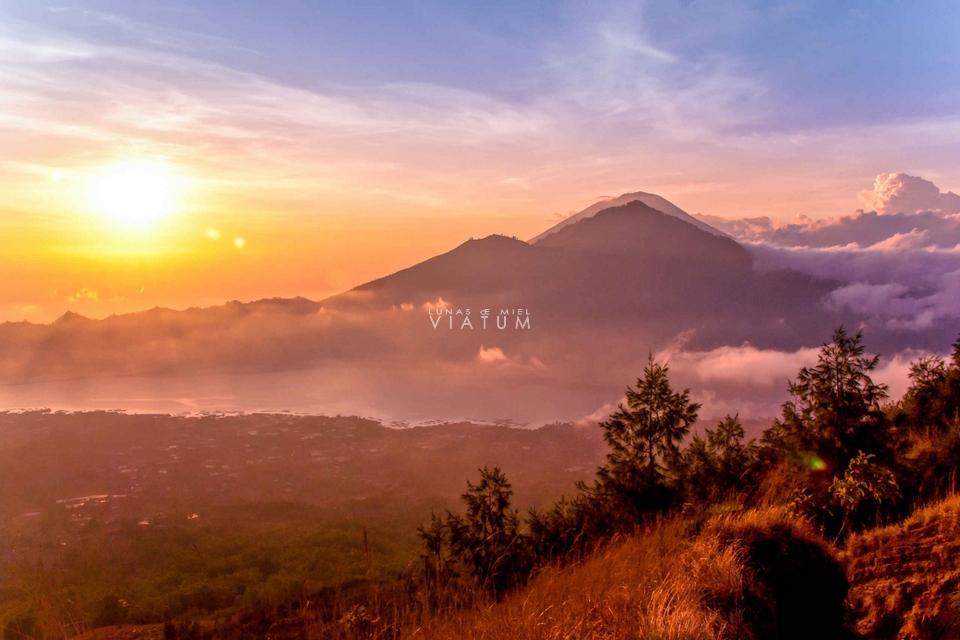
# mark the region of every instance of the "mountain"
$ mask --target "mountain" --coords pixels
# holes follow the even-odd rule
[[[791,352],[822,342],[839,323],[856,324],[864,320],[823,303],[836,284],[791,272],[756,270],[749,252],[732,239],[636,200],[571,221],[532,243],[502,236],[471,240],[446,253],[325,300],[268,300],[181,311],[158,309],[92,321],[70,313],[52,324],[8,323],[0,325],[0,407],[129,408],[169,411],[255,409],[361,413],[396,419],[464,418],[551,421],[587,415],[618,398],[624,385],[638,374],[649,353],[684,351],[709,354],[718,349],[743,347]],[[739,394],[779,399],[768,386],[761,393],[744,386],[733,372],[719,376],[709,392],[722,399]],[[877,334],[871,344],[905,344],[894,332]]]
[[[711,234],[726,237],[725,233],[692,216],[664,198],[658,195],[642,192],[622,194],[619,198],[601,200],[580,212],[567,218],[530,240],[531,243],[535,243],[570,225],[595,215],[603,210],[637,201],[641,202],[652,208],[684,221]]]
[[[553,331],[556,341],[563,341],[564,332],[588,329],[594,332],[624,329],[641,332],[650,342],[659,342],[677,333],[679,327],[698,330],[697,341],[705,347],[744,341],[780,346],[800,345],[802,336],[824,330],[823,321],[837,319],[816,309],[818,300],[830,290],[828,285],[793,274],[762,274],[754,272],[750,255],[738,242],[654,209],[638,200],[606,209],[568,225],[530,244],[500,235],[469,241],[447,253],[322,302],[326,306],[339,309],[420,307],[441,301],[455,308],[533,309],[542,331]],[[508,334],[502,337],[509,342],[519,336]]]
[[[659,302],[661,308],[701,306],[721,293],[736,297],[748,287],[751,276],[751,258],[744,248],[731,239],[711,234],[680,219],[664,214],[637,200],[618,207],[610,207],[530,244],[503,235],[468,241],[449,252],[322,302],[326,305],[376,304],[380,306],[419,305],[440,299],[462,305],[486,295],[509,305],[535,306],[538,311],[564,316],[583,306],[602,305],[605,312],[626,307],[632,313],[641,312],[637,304]]]

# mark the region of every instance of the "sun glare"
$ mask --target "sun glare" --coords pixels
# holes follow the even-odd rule
[[[142,229],[176,212],[181,181],[169,165],[155,160],[129,160],[105,167],[93,179],[90,193],[91,203],[94,209],[114,222],[128,228]]]

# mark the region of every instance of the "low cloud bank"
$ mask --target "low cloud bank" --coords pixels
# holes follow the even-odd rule
[[[902,173],[878,175],[872,188],[858,193],[860,202],[871,209],[836,218],[816,219],[802,215],[789,224],[777,226],[767,217],[727,220],[706,216],[701,218],[738,239],[752,252],[756,269],[763,271],[790,269],[835,282],[837,286],[823,301],[824,308],[836,311],[848,311],[866,318],[865,328],[898,332],[939,331],[935,339],[960,332],[960,195],[942,191],[930,181]]]
[[[788,384],[794,380],[802,367],[816,365],[820,346],[808,347],[792,351],[758,348],[749,344],[721,347],[707,351],[685,350],[682,337],[676,343],[657,354],[657,358],[668,363],[675,386],[689,387],[695,400],[703,404],[701,415],[707,419],[731,413],[748,418],[780,416],[782,404],[789,399]],[[889,356],[882,354],[877,368],[872,375],[874,381],[888,385],[890,399],[899,399],[908,389],[910,363],[929,353],[924,351],[906,350]]]
[[[778,226],[768,216],[730,220],[713,216],[698,216],[704,221],[740,240],[784,247],[869,249],[878,250],[905,249],[954,249],[960,245],[960,195],[950,192],[942,193],[937,186],[922,178],[901,173],[877,175],[873,189],[861,191],[857,196],[864,208],[850,215],[833,218],[816,219],[801,215],[788,224]]]

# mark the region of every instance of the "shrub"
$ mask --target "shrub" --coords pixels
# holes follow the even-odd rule
[[[844,528],[860,526],[871,513],[874,517],[875,524],[879,525],[882,507],[899,495],[899,488],[893,472],[886,468],[873,462],[874,456],[861,452],[850,463],[842,479],[836,478],[830,488],[831,494],[844,513]]]

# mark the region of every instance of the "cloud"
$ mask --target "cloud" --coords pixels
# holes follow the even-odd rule
[[[733,237],[746,240],[756,238],[767,232],[771,231],[774,227],[772,220],[767,216],[731,220],[718,216],[698,213],[693,216]]]
[[[752,254],[755,268],[761,271],[794,270],[837,285],[822,302],[827,309],[858,314],[868,327],[913,332],[937,329],[934,334],[956,335],[960,319],[960,235],[960,195],[942,191],[929,181],[902,173],[884,174],[877,176],[873,189],[859,192],[860,201],[877,209],[834,218],[815,219],[805,215],[798,216],[789,224],[778,225],[766,217],[731,220],[710,216],[699,217],[741,241]]]
[[[866,209],[874,210],[882,214],[901,213],[915,213],[923,211],[936,211],[947,215],[960,213],[960,195],[951,192],[943,193],[931,182],[922,178],[899,172],[878,174],[872,190],[863,190],[857,196]]]
[[[423,304],[421,308],[426,311],[441,310],[445,310],[451,308],[451,303],[442,299],[442,297],[438,297],[437,301],[435,302],[428,301]]]
[[[502,350],[496,347],[492,347],[488,349],[481,346],[479,350],[478,357],[479,361],[483,363],[489,363],[504,362],[508,360],[508,359]]]
[[[123,152],[156,155],[186,167],[205,192],[233,198],[248,193],[308,201],[325,192],[380,197],[434,208],[447,202],[442,192],[463,168],[436,161],[459,150],[481,155],[495,151],[504,155],[556,132],[554,119],[538,104],[518,105],[486,93],[426,83],[387,83],[305,89],[212,61],[192,46],[124,46],[84,40],[20,23],[16,31],[0,28],[0,127],[7,141],[0,155],[0,185],[11,185],[8,199],[23,207],[37,196],[21,185],[23,172],[69,164],[66,170],[83,173],[95,170],[95,166],[77,164],[81,155],[94,164]]]
[[[786,380],[792,379],[800,368],[816,362],[817,348],[806,348],[791,352],[759,349],[748,344],[738,346],[725,346],[706,352],[676,352],[670,359],[671,365],[693,374],[699,380],[704,383],[744,383],[752,385],[767,386],[783,385]]]
[[[619,406],[626,403],[626,399],[624,396],[620,401],[604,403],[591,413],[582,417],[574,423],[577,427],[585,428],[592,427],[597,423],[605,421],[617,410]]]
[[[449,79],[426,70],[405,82],[386,82],[361,74],[347,81],[331,82],[323,69],[303,70],[300,82],[271,75],[257,53],[247,54],[242,43],[88,11],[67,31],[11,20],[0,31],[0,126],[7,142],[0,154],[0,184],[12,207],[49,211],[23,174],[62,167],[66,173],[95,171],[94,163],[130,152],[166,157],[196,178],[197,191],[226,210],[239,203],[255,203],[260,210],[284,209],[299,213],[332,203],[331,210],[369,209],[372,197],[378,210],[400,205],[405,215],[429,215],[442,211],[516,213],[527,225],[543,211],[563,211],[589,194],[638,189],[691,195],[691,205],[713,213],[734,207],[768,213],[769,194],[805,180],[834,180],[838,164],[858,167],[896,154],[899,161],[949,167],[960,139],[960,125],[955,115],[815,128],[797,122],[755,67],[733,48],[702,47],[716,37],[737,41],[772,18],[764,11],[703,3],[692,9],[618,1],[562,10],[555,28],[531,34],[522,63],[495,83]],[[828,150],[833,163],[810,163]]]
[[[927,234],[921,239],[920,246],[940,248],[952,248],[960,243],[960,218],[933,211],[882,214],[874,211],[860,211],[852,215],[816,220],[800,219],[789,224],[756,233],[751,240],[765,242],[779,246],[828,248],[855,245],[860,248],[875,246],[882,247],[883,243],[897,236]]]
[[[790,351],[757,348],[749,344],[737,346],[725,346],[705,351],[677,349],[676,344],[682,344],[686,341],[681,337],[669,352],[669,363],[673,385],[691,387],[695,401],[703,403],[701,415],[707,417],[738,413],[744,417],[771,417],[780,415],[781,404],[789,399],[787,383],[795,379],[800,368],[817,364],[819,346],[812,346]],[[925,351],[905,350],[888,357],[883,355],[871,377],[876,382],[888,385],[890,399],[899,399],[910,385],[908,377],[910,362],[929,354]]]
[[[67,298],[69,302],[74,302],[84,300],[91,300],[95,301],[98,300],[98,293],[85,287],[82,288],[73,295]]]
[[[831,306],[838,308],[846,308],[870,314],[876,314],[890,309],[895,303],[903,300],[910,290],[907,286],[897,283],[877,284],[855,283],[836,289],[830,294],[828,299]]]
[[[937,329],[929,336],[955,337],[960,329],[960,249],[941,249],[918,247],[916,240],[923,235],[919,233],[896,237],[864,249],[855,244],[828,248],[788,248],[759,243],[748,245],[754,259],[755,268],[766,270],[788,269],[805,273],[836,284],[835,289],[822,301],[825,307],[832,310],[852,312],[862,318],[869,327],[913,332]]]
[[[648,144],[654,137],[686,142],[716,140],[727,130],[748,127],[758,121],[768,100],[765,87],[747,72],[734,57],[717,52],[697,60],[671,50],[678,42],[655,42],[650,13],[641,4],[616,2],[593,9],[586,9],[579,15],[573,33],[546,45],[541,54],[545,67],[554,77],[561,90],[552,98],[561,105],[574,106],[580,115],[595,116],[594,129],[609,134],[608,142],[615,145],[640,133]]]
[[[861,210],[851,215],[815,219],[805,215],[799,215],[789,224],[776,225],[768,216],[730,220],[714,216],[697,216],[702,220],[741,240],[783,247],[832,248],[836,247],[865,248],[876,250],[894,250],[927,248],[952,249],[960,245],[960,196],[951,192],[943,193],[932,182],[902,173],[877,175],[873,190],[860,191],[859,199],[872,210]]]
[[[867,248],[871,250],[888,251],[894,251],[925,248],[931,244],[929,231],[914,229],[908,233],[898,233]]]
[[[900,283],[892,283],[876,285],[857,283],[839,288],[830,294],[828,302],[837,308],[850,310],[870,316],[885,324],[888,328],[915,331],[930,329],[939,321],[947,321],[955,324],[960,318],[960,270],[940,275],[932,288],[925,291],[917,287],[912,288]]]

